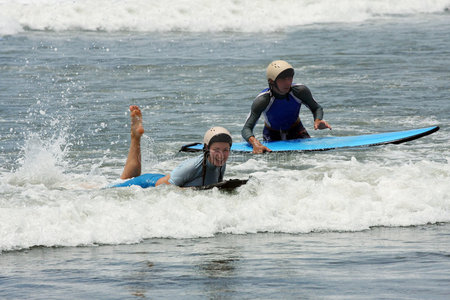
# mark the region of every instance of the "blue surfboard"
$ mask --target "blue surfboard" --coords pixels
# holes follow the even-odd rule
[[[123,181],[117,183],[111,184],[108,187],[110,188],[121,187],[125,187],[134,186],[132,185],[143,187],[141,188],[155,187],[156,182],[161,178],[165,176],[164,174],[151,173],[148,173]]]
[[[338,137],[324,137],[299,139],[283,141],[263,142],[262,143],[274,152],[303,151],[321,151],[342,148],[349,148],[390,144],[399,144],[423,137],[433,133],[439,130],[439,126],[433,126],[431,127],[401,131],[389,132],[374,134]],[[232,151],[241,152],[252,152],[253,148],[249,143],[245,142],[234,143],[231,148]],[[186,152],[193,152],[202,151],[203,146],[200,142],[183,146],[179,151]]]
[[[106,187],[113,188],[135,186],[139,186],[143,188],[155,187],[156,182],[161,178],[165,176],[164,174],[151,173],[148,173],[123,181],[116,183],[111,184]],[[191,188],[198,190],[206,190],[214,188],[218,188],[220,190],[228,191],[232,191],[241,186],[247,183],[248,179],[231,179],[214,184],[202,186],[194,187]]]

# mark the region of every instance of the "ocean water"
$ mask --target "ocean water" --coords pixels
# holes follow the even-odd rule
[[[0,299],[262,298],[351,299],[448,299],[450,292],[450,116],[450,1],[283,1],[172,1],[168,4],[137,1],[0,0]],[[144,172],[168,173],[185,159],[196,155],[177,152],[182,145],[199,141],[210,126],[224,126],[230,130],[235,141],[242,141],[240,132],[255,95],[265,87],[265,66],[274,59],[286,59],[296,68],[295,81],[307,85],[323,108],[333,130],[313,131],[311,113],[304,107],[300,116],[312,136],[341,136],[440,126],[439,132],[404,144],[320,152],[257,155],[233,153],[228,162],[226,178],[250,178],[249,183],[232,193],[184,190],[175,187],[108,189],[103,188],[120,177],[129,146],[129,104],[142,107],[146,132],[142,142]],[[261,120],[254,132],[261,138]]]

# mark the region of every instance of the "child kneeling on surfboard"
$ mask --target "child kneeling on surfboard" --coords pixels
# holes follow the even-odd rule
[[[171,184],[182,187],[195,187],[213,184],[223,181],[223,177],[226,169],[226,162],[229,156],[232,143],[232,138],[230,132],[226,129],[222,127],[213,127],[206,132],[204,136],[204,143],[203,154],[197,157],[184,161],[168,175],[160,174],[152,174],[151,182],[149,186],[157,186],[163,184]],[[131,125],[131,141],[127,160],[120,179],[127,179],[134,178],[141,175],[141,160],[140,141],[144,131],[142,123],[142,113],[138,106],[130,105]]]
[[[293,84],[294,69],[288,62],[281,60],[276,60],[268,65],[266,72],[269,88],[264,89],[254,100],[249,114],[242,130],[242,135],[245,140],[253,146],[253,153],[260,153],[272,150],[262,144],[254,137],[253,130],[259,118],[263,114],[265,121],[263,135],[265,141],[273,141],[306,138],[310,137],[307,131],[303,126],[299,116],[301,105],[303,104],[311,110],[314,118],[314,129],[323,129],[332,127],[323,119],[323,109],[314,99],[310,91],[305,85],[297,84]]]

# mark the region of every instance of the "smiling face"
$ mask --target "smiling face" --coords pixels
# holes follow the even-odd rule
[[[214,142],[214,143],[210,145],[209,150],[210,155],[209,155],[208,159],[210,163],[217,167],[219,167],[225,165],[230,153],[230,144],[225,142]]]

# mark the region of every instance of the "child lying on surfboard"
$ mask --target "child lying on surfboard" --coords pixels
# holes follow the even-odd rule
[[[196,187],[214,184],[222,182],[226,167],[226,162],[229,156],[232,143],[232,138],[230,132],[226,129],[222,127],[212,127],[204,134],[204,146],[202,155],[187,160],[183,162],[168,175],[162,174],[146,174],[146,187],[153,186],[158,186],[162,184],[170,184],[182,187]],[[137,105],[130,106],[131,128],[131,141],[127,160],[120,178],[125,179],[138,178],[141,174],[141,156],[140,143],[141,137],[144,133],[144,128],[142,122],[142,112]],[[113,186],[127,186],[118,184]]]

